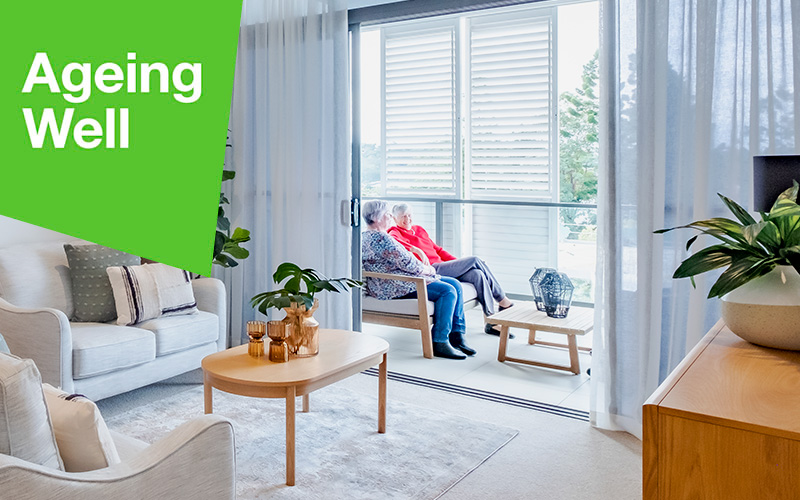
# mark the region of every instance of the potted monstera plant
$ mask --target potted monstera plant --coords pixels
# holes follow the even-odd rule
[[[273,276],[274,283],[279,284],[285,280],[283,288],[257,294],[251,300],[251,305],[263,314],[267,316],[269,309],[283,309],[287,316],[282,320],[288,324],[289,331],[286,341],[291,355],[298,357],[306,357],[316,355],[319,351],[318,332],[319,324],[312,316],[320,304],[315,296],[318,292],[327,291],[339,293],[346,291],[350,288],[358,288],[363,286],[362,282],[348,278],[329,278],[314,269],[302,269],[295,264],[287,262],[279,265]]]
[[[748,341],[765,346],[785,349],[800,350],[800,252],[800,207],[797,203],[798,185],[797,181],[780,195],[768,213],[761,213],[759,222],[737,203],[723,196],[719,196],[735,218],[715,218],[693,222],[684,226],[655,231],[661,233],[683,228],[692,228],[719,241],[698,251],[683,261],[672,278],[691,278],[694,286],[694,275],[726,267],[711,288],[708,298],[721,297],[723,319],[733,332]],[[695,234],[686,244],[687,252],[697,239]]]

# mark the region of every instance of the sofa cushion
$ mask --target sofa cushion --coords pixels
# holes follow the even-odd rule
[[[72,320],[82,322],[104,322],[113,321],[117,317],[113,293],[106,271],[109,266],[136,265],[140,264],[140,257],[95,244],[83,244],[79,245],[65,244],[63,247],[68,260],[72,285],[72,294],[74,309]]]
[[[138,328],[99,323],[78,323],[71,323],[73,351],[73,378],[78,379],[90,377],[141,364],[155,359],[155,337],[153,332]]]
[[[418,315],[418,304],[417,299],[401,299],[381,300],[365,295],[363,298],[362,309],[366,311],[382,312],[387,313],[405,315]],[[462,283],[462,289],[463,301],[466,303],[476,298],[477,294],[474,286],[468,283]],[[427,306],[429,316],[433,314],[434,308],[434,303],[429,300]]]
[[[68,472],[82,472],[100,469],[119,463],[120,459],[113,439],[95,403],[81,395],[68,393],[55,388],[48,384],[43,384],[43,390],[49,414],[52,422],[60,456],[64,464],[64,470]]]
[[[145,265],[110,267],[106,270],[113,292],[117,315],[117,325],[133,325],[148,320],[164,316],[173,316],[193,313],[198,310],[188,272],[164,264],[157,263]]]
[[[63,241],[30,245],[18,245],[0,249],[0,297],[19,307],[28,308],[53,308],[63,312],[70,318],[73,314],[72,288],[67,259],[63,249]]]
[[[64,470],[59,454],[53,429],[47,410],[43,393],[40,373],[31,359],[21,359],[10,354],[0,353],[0,452],[33,463],[60,470]]]
[[[218,317],[211,313],[200,311],[194,314],[153,319],[137,324],[136,327],[148,330],[155,334],[156,350],[156,355],[160,356],[180,351],[211,342],[216,342],[219,336],[219,330]]]

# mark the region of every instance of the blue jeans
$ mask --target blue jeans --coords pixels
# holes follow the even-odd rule
[[[428,299],[434,302],[432,337],[433,342],[449,342],[449,335],[450,331],[465,333],[465,323],[461,285],[458,280],[450,277],[443,276],[438,280],[427,284]],[[416,291],[403,297],[408,298],[416,297]]]

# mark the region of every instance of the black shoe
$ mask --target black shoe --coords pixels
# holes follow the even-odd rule
[[[512,304],[506,307],[498,306],[499,311],[503,311],[512,307],[513,307],[514,304],[512,302]]]
[[[500,331],[494,328],[495,324],[489,324],[487,323],[484,330],[487,334],[498,336],[500,335]],[[515,335],[514,334],[509,332],[509,339],[514,339]]]
[[[435,357],[439,357],[451,359],[458,359],[462,360],[467,358],[465,355],[458,352],[453,349],[449,342],[433,342],[433,354]]]
[[[477,352],[476,350],[470,347],[465,343],[464,336],[463,332],[451,332],[449,335],[449,340],[452,347],[458,349],[465,354],[469,356],[474,356]]]

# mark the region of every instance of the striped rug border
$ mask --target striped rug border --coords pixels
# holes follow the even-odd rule
[[[589,422],[589,412],[536,401],[466,387],[400,373],[389,371],[387,376],[389,380],[420,386],[470,397],[546,413],[582,421]],[[378,369],[373,367],[361,372],[371,376],[378,377]]]

